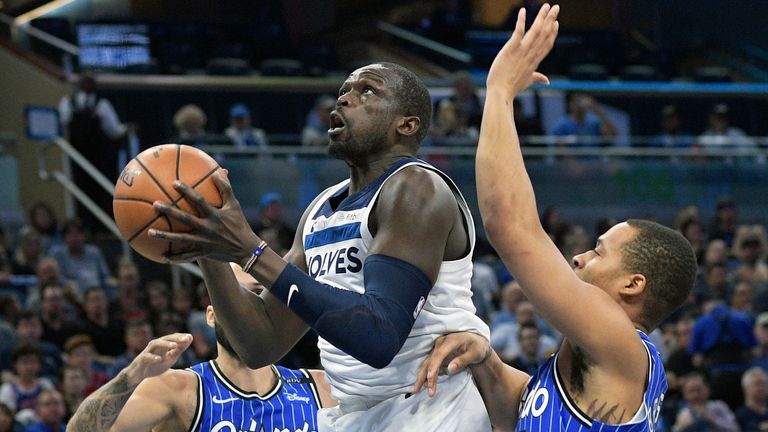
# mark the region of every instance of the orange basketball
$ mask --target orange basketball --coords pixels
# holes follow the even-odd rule
[[[165,262],[163,255],[170,252],[181,252],[185,246],[167,241],[150,238],[147,233],[150,228],[174,232],[189,232],[189,227],[165,216],[158,215],[153,208],[153,201],[162,201],[188,212],[195,213],[191,206],[172,186],[174,180],[179,180],[193,188],[205,198],[207,202],[216,207],[221,207],[222,199],[211,177],[220,167],[214,159],[204,152],[191,146],[175,144],[164,144],[147,149],[138,155],[126,165],[116,183],[113,204],[115,221],[124,239],[128,241],[132,248],[145,257],[156,262]]]

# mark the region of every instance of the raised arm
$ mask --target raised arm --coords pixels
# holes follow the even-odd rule
[[[168,385],[169,381],[156,376],[167,372],[184,350],[188,348],[192,341],[191,334],[172,334],[152,341],[132,362],[113,379],[85,399],[68,423],[67,430],[73,432],[108,431],[145,431],[170,417],[173,411],[172,399],[181,389]],[[178,370],[173,373],[184,373]]]
[[[512,113],[513,97],[535,82],[547,83],[549,79],[534,70],[552,47],[558,30],[557,15],[560,7],[544,5],[528,33],[524,31],[524,9],[519,16],[515,31],[493,62],[487,80],[487,93],[476,161],[477,188],[479,205],[488,237],[505,264],[518,281],[530,300],[542,315],[570,340],[593,356],[612,359],[614,364],[619,364],[627,352],[642,353],[642,348],[634,335],[633,326],[621,309],[604,291],[579,279],[543,229],[539,221],[533,188],[525,168]],[[622,350],[628,344],[634,344],[634,349]]]

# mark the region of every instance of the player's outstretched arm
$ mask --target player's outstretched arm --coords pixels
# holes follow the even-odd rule
[[[632,356],[643,353],[641,344],[637,343],[633,326],[619,306],[604,291],[580,280],[543,229],[538,218],[536,202],[531,182],[525,168],[512,113],[513,98],[534,82],[546,83],[548,78],[534,71],[553,45],[558,29],[557,17],[560,7],[544,5],[530,30],[525,32],[525,12],[522,10],[512,36],[496,57],[488,74],[486,99],[476,160],[476,173],[479,206],[489,239],[530,300],[545,317],[572,342],[579,346],[596,359],[610,359],[612,364],[617,365],[628,359],[621,357],[628,353]],[[624,349],[628,344],[634,344],[632,349]]]
[[[426,387],[431,397],[437,392],[437,377],[442,369],[453,375],[469,367],[483,399],[492,423],[494,427],[503,430],[513,430],[516,425],[518,411],[514,408],[519,406],[522,393],[530,377],[525,373],[503,363],[490,346],[486,339],[476,334],[467,332],[459,332],[442,336],[436,340],[433,350],[423,363],[419,370],[413,392],[417,393]]]
[[[192,341],[192,335],[178,333],[165,336],[154,340],[123,370],[113,379],[85,399],[68,423],[67,430],[74,432],[99,431],[146,431],[171,415],[173,409],[168,399],[174,394],[157,376],[166,372],[176,361],[183,351],[188,348]]]

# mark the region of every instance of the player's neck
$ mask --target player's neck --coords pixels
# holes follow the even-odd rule
[[[256,392],[261,395],[268,393],[274,386],[277,378],[271,366],[267,366],[257,369],[249,369],[243,362],[226,352],[223,348],[219,346],[219,351],[221,354],[217,357],[216,362],[223,374],[236,386],[240,389],[247,392]]]
[[[363,163],[348,163],[350,170],[350,194],[357,192],[378,178],[383,174],[394,164],[398,161],[406,157],[413,157],[413,155],[402,152],[394,153],[390,152],[382,156],[373,158]]]

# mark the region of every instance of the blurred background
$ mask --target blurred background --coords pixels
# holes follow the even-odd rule
[[[543,348],[535,348],[540,358],[558,336],[546,323],[514,310],[525,301],[491,248],[483,240],[474,184],[474,154],[482,114],[485,74],[493,58],[509,36],[520,7],[529,8],[529,24],[542,2],[531,0],[372,1],[368,0],[0,0],[0,290],[2,323],[8,328],[0,343],[0,367],[13,377],[12,351],[17,344],[16,326],[25,319],[42,319],[46,341],[62,352],[69,337],[89,334],[104,372],[126,348],[125,342],[99,342],[105,331],[127,332],[143,319],[155,336],[178,328],[206,334],[200,315],[208,299],[195,268],[153,264],[130,250],[112,227],[111,190],[124,164],[143,149],[169,142],[190,144],[209,152],[229,171],[234,190],[255,230],[277,248],[288,249],[301,213],[317,193],[348,176],[345,164],[326,156],[328,117],[340,84],[353,69],[377,61],[397,62],[416,72],[429,86],[435,106],[432,128],[420,155],[453,177],[473,208],[480,235],[473,288],[478,314],[492,324],[496,347],[510,362],[524,354],[518,332],[523,319],[538,321]],[[676,423],[678,404],[687,401],[682,377],[693,371],[704,372],[713,395],[738,410],[744,402],[740,378],[750,365],[768,368],[768,239],[764,230],[768,217],[768,32],[763,31],[768,2],[723,2],[711,0],[563,0],[559,39],[540,69],[551,78],[551,86],[531,88],[516,100],[515,116],[544,225],[566,258],[592,247],[595,238],[614,223],[630,217],[650,218],[681,230],[697,252],[702,272],[689,304],[656,335],[672,362],[666,419],[670,428]],[[685,339],[694,323],[720,306],[728,308],[751,329],[749,342],[736,347],[739,359],[702,361],[714,349]],[[61,287],[61,313],[73,328],[57,334],[44,299],[51,284]],[[316,366],[317,358],[311,340],[283,361],[290,366]],[[91,287],[100,288],[106,311],[87,312]],[[717,362],[738,364],[736,377],[718,378]],[[42,372],[60,384],[60,362]],[[196,347],[196,360],[212,357],[211,347]]]

